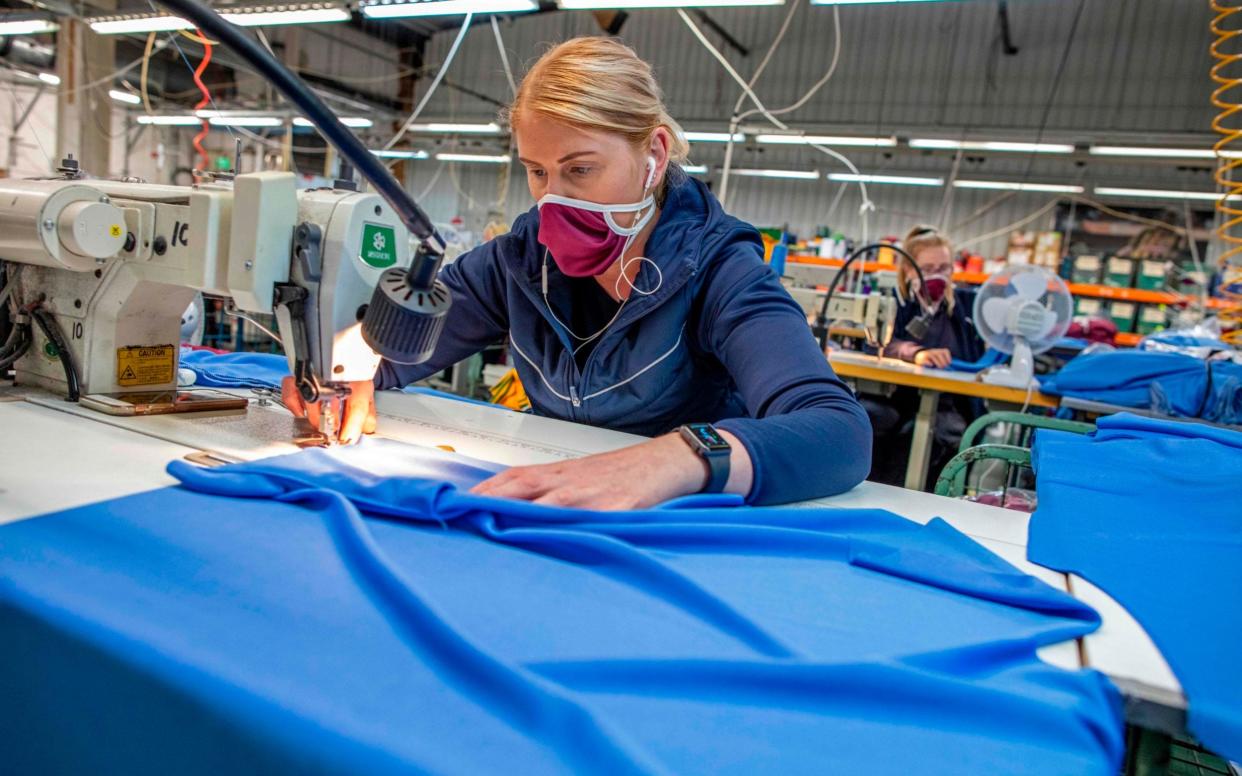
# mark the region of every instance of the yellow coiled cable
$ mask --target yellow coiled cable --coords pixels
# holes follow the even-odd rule
[[[1229,5],[1217,0],[1211,0],[1211,6],[1216,15],[1211,22],[1211,30],[1215,38],[1210,47],[1211,55],[1216,61],[1211,70],[1211,79],[1218,85],[1212,94],[1212,103],[1220,111],[1211,124],[1220,137],[1214,147],[1218,157],[1215,178],[1223,193],[1214,206],[1222,218],[1216,234],[1224,250],[1219,258],[1223,275],[1219,294],[1235,304],[1218,314],[1222,325],[1234,328],[1224,336],[1231,344],[1242,344],[1242,233],[1242,180],[1235,180],[1233,172],[1242,166],[1242,128],[1229,126],[1229,120],[1242,111],[1242,93],[1235,92],[1242,84],[1242,66],[1242,44],[1234,42],[1242,33],[1242,29],[1231,29],[1225,26],[1230,18],[1242,12],[1242,5]]]

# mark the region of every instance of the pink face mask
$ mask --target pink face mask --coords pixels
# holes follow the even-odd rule
[[[607,270],[622,254],[632,240],[645,226],[654,212],[654,200],[650,196],[639,203],[616,205],[603,205],[556,195],[545,195],[538,203],[540,218],[538,242],[546,247],[557,265],[565,275],[576,277],[598,276]],[[636,213],[641,210],[646,210],[631,227],[620,227],[613,219],[613,213]]]
[[[601,204],[548,193],[538,201],[540,219],[538,242],[547,248],[553,259],[564,274],[573,277],[598,276],[607,270],[624,252],[633,239],[647,224],[655,211],[654,198],[648,194],[641,202],[626,204]],[[619,226],[612,216],[619,213],[639,213],[630,227]],[[656,172],[654,158],[648,158],[648,172],[643,191],[651,188]]]
[[[924,277],[923,287],[930,302],[937,303],[944,297],[947,291],[949,282],[949,278],[943,275],[931,275]]]

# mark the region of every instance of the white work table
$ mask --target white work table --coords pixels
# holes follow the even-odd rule
[[[239,415],[110,417],[45,394],[0,390],[0,426],[11,443],[0,449],[0,523],[174,484],[164,470],[169,461],[185,457],[248,460],[293,452],[294,418],[278,404],[251,404],[247,412]],[[923,524],[938,516],[1020,569],[1073,594],[1098,610],[1104,619],[1101,630],[1078,643],[1069,641],[1040,651],[1046,661],[1069,669],[1087,665],[1107,674],[1144,702],[1176,713],[1182,704],[1180,686],[1145,632],[1122,607],[1089,583],[1030,563],[1025,559],[1028,514],[867,482],[844,494],[809,502],[805,506],[884,509]],[[507,465],[533,464],[611,450],[641,441],[637,436],[438,397],[387,392],[377,395],[380,436],[426,447],[448,446],[460,454]]]

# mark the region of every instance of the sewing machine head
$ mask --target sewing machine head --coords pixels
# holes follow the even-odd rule
[[[6,261],[15,306],[30,343],[14,366],[18,383],[38,386],[68,395],[176,392],[180,318],[197,291],[228,298],[241,312],[274,313],[291,369],[305,401],[324,401],[341,395],[349,382],[372,379],[380,359],[362,338],[360,321],[384,270],[409,266],[409,234],[387,203],[377,195],[341,188],[297,191],[291,173],[263,172],[187,187],[65,177],[53,180],[0,180],[0,261]]]

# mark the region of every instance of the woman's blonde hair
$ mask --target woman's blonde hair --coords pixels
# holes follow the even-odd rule
[[[689,148],[682,130],[666,109],[661,90],[648,63],[639,58],[633,49],[613,39],[602,37],[579,37],[561,43],[544,54],[526,73],[506,114],[511,127],[516,128],[528,112],[536,112],[576,127],[620,134],[636,147],[645,147],[656,128],[665,127],[671,134],[669,172],[678,169],[671,163],[685,161]]]
[[[913,227],[907,234],[902,243],[902,247],[912,258],[916,258],[919,253],[929,248],[943,247],[952,254],[953,247],[950,238],[932,225],[920,224]],[[906,267],[903,261],[903,271],[898,273],[898,282],[901,293],[906,297],[910,296],[909,287],[909,280],[914,274],[913,270]],[[952,313],[954,305],[954,295],[951,286],[945,297],[947,310]]]

